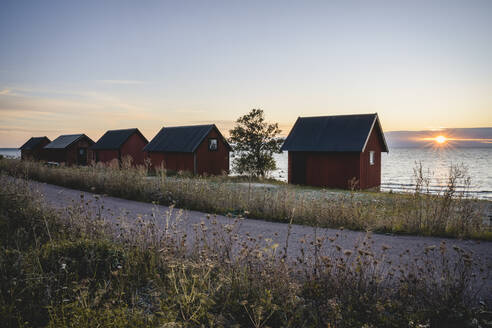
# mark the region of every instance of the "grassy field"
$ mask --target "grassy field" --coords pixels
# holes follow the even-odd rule
[[[469,198],[463,193],[456,190],[456,185],[466,185],[470,181],[459,169],[453,168],[450,173],[447,186],[438,195],[426,191],[426,177],[417,171],[416,177],[417,185],[416,192],[412,194],[404,194],[334,191],[291,186],[283,183],[274,184],[271,188],[261,188],[250,186],[242,178],[218,177],[193,177],[182,175],[168,177],[164,169],[151,176],[145,167],[133,168],[128,164],[121,167],[117,165],[109,166],[100,165],[85,167],[67,167],[49,168],[38,163],[4,159],[0,163],[0,171],[13,176],[129,199],[150,202],[213,213],[223,214],[246,215],[251,218],[283,222],[288,222],[292,219],[294,223],[299,224],[333,228],[343,227],[348,229],[368,231],[492,240],[492,231],[483,221],[483,207],[487,202]]]
[[[284,246],[263,244],[259,242],[240,242],[235,236],[238,219],[235,224],[219,225],[211,216],[211,229],[199,224],[194,236],[183,236],[171,221],[162,231],[152,221],[140,226],[110,225],[103,221],[93,220],[84,201],[58,213],[44,206],[39,196],[30,191],[25,181],[0,175],[0,301],[1,327],[486,327],[492,323],[491,305],[481,304],[477,298],[480,278],[474,274],[471,255],[458,248],[448,248],[444,243],[437,247],[428,247],[418,259],[400,263],[390,263],[382,257],[374,257],[369,235],[350,249],[337,249],[324,254],[319,240],[306,241],[306,251],[314,259],[308,263],[299,258],[295,263],[284,261],[289,239]],[[239,250],[233,256],[232,248]],[[170,220],[164,217],[155,219]]]

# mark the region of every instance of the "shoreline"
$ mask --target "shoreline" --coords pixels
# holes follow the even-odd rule
[[[466,198],[474,200],[478,203],[477,206],[481,209],[483,216],[484,224],[488,224],[491,229],[492,227],[492,200],[488,199],[481,199],[470,197]],[[369,197],[374,196],[373,199],[377,199],[379,195],[384,196],[382,197],[396,195],[407,196],[411,196],[415,193],[409,192],[402,192],[380,191],[376,192],[366,191],[355,191],[355,193],[364,197]],[[299,188],[303,188],[307,192],[317,192],[332,193],[333,195],[338,197],[342,194],[346,193],[351,191],[329,189],[317,188],[312,188],[308,186],[299,186]],[[279,186],[275,184],[271,183],[252,182],[251,186],[255,188],[278,188]],[[238,184],[243,186],[248,187],[248,182],[235,182]]]
[[[384,163],[383,165],[381,184],[380,188],[381,192],[394,193],[411,194],[415,188],[415,184],[412,180],[412,175],[413,173],[411,169],[406,169],[403,175],[388,174],[388,169],[384,169]],[[487,178],[487,174],[485,174],[485,178],[489,183],[482,187],[472,186],[466,191],[470,194],[470,198],[492,201],[492,186],[490,183],[490,178]],[[275,154],[278,169],[271,173],[271,178],[281,183],[286,183],[287,181],[286,161],[285,154]],[[437,170],[441,174],[432,179],[434,183],[430,185],[430,191],[433,193],[439,193],[445,186],[446,182],[442,181],[443,167],[437,168]],[[421,160],[425,167],[429,168],[429,164],[433,171],[436,170],[432,163],[422,158]],[[20,155],[20,151],[13,148],[3,148],[6,150],[8,149],[17,153],[17,157],[11,159],[19,159]],[[410,150],[416,150],[420,151],[423,149],[415,148],[395,148],[395,150],[401,150],[405,151]],[[471,176],[472,182],[480,181],[476,171],[475,175]],[[488,149],[490,148],[460,148],[460,150],[477,150]],[[229,175],[232,179],[236,176],[233,172]],[[479,174],[487,173],[485,169],[485,172],[478,171]],[[457,186],[461,192],[463,186]],[[401,181],[402,176],[408,177]],[[0,155],[2,154],[2,147],[0,149]],[[432,172],[429,172],[432,176]]]

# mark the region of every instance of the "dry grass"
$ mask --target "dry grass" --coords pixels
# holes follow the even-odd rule
[[[292,215],[293,223],[333,228],[344,227],[348,229],[370,231],[492,240],[492,231],[483,221],[483,202],[467,197],[466,188],[463,192],[456,189],[458,185],[469,185],[470,181],[463,169],[452,167],[446,185],[438,194],[428,191],[428,180],[422,172],[421,168],[416,170],[416,191],[412,194],[400,194],[349,192],[337,192],[315,189],[298,188],[283,184],[279,184],[269,188],[252,188],[240,183],[234,183],[227,177],[190,177],[184,174],[168,177],[164,169],[158,170],[155,176],[149,176],[147,167],[132,168],[128,162],[121,167],[116,164],[105,166],[47,168],[38,163],[3,159],[0,163],[0,170],[14,176],[55,184],[71,188],[96,192],[129,199],[151,202],[212,213],[240,215],[247,213],[247,217],[288,223]]]
[[[145,220],[137,218],[122,218],[120,224],[110,223],[89,207],[84,199],[59,214],[46,207],[22,180],[0,176],[0,205],[0,315],[4,327],[144,327],[463,327],[483,327],[490,323],[490,305],[479,304],[477,297],[481,279],[486,277],[491,268],[484,269],[481,276],[477,276],[472,256],[459,248],[449,248],[446,244],[426,249],[424,255],[416,258],[411,254],[402,254],[401,263],[390,263],[383,255],[375,257],[370,234],[349,249],[339,248],[336,238],[307,240],[303,255],[294,261],[287,261],[288,237],[283,246],[252,238],[238,238],[237,231],[241,218],[222,225],[211,215],[195,226],[195,235],[187,236],[179,227],[183,217],[172,208],[168,212]]]

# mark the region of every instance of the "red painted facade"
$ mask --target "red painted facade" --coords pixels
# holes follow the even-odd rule
[[[148,158],[150,159],[152,168],[157,169],[162,165],[166,170],[175,171],[175,172],[182,171],[194,172],[194,153],[168,152],[148,152]]]
[[[43,160],[50,162],[54,162],[63,163],[66,165],[87,165],[92,157],[92,152],[89,148],[94,142],[87,137],[83,137],[83,138],[63,149],[44,149]],[[86,153],[83,157],[79,155],[81,151]]]
[[[362,189],[376,188],[380,186],[381,180],[381,154],[384,142],[379,129],[374,128],[369,137],[364,152],[301,152],[289,151],[288,156],[288,183],[342,189],[347,189],[351,188],[351,181],[356,180],[357,184],[355,187]],[[370,152],[374,150],[374,164],[370,165]]]
[[[127,156],[131,156],[133,165],[144,165],[145,155],[143,149],[148,143],[146,139],[141,135],[139,133],[135,132],[125,141],[119,150],[112,149],[110,150],[93,150],[93,160],[97,162],[101,162],[108,163],[114,160],[121,160]]]
[[[367,189],[372,188],[379,187],[381,183],[381,153],[383,150],[383,138],[381,134],[379,129],[374,128],[372,131],[370,136],[366,145],[365,151],[360,154],[360,172],[359,181],[361,189]],[[370,163],[370,152],[374,150],[374,163],[372,166]]]
[[[157,168],[162,164],[167,170],[178,171],[187,171],[192,173],[201,175],[205,174],[214,175],[218,175],[229,172],[229,150],[222,137],[215,129],[212,129],[193,153],[177,152],[148,152],[147,155],[151,162],[152,168]],[[218,139],[218,145],[217,150],[212,151],[208,149],[209,141],[212,137]]]
[[[131,156],[132,160],[135,165],[144,165],[145,155],[143,149],[148,143],[146,139],[138,133],[133,133],[123,145],[121,148],[121,155],[123,159],[126,156]]]
[[[199,146],[195,152],[196,156],[196,173],[200,175],[206,174],[213,175],[219,175],[223,173],[223,172],[228,173],[229,171],[229,151],[222,138],[213,128],[207,136]],[[209,139],[214,138],[218,140],[218,147],[216,151],[211,151],[208,149]]]
[[[93,150],[93,160],[96,162],[110,163],[112,160],[119,160],[119,151],[117,150]]]

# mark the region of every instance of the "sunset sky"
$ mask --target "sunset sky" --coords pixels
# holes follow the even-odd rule
[[[0,147],[18,147],[30,137],[46,135],[52,139],[61,134],[84,133],[97,140],[107,129],[138,127],[150,140],[162,126],[214,123],[227,135],[235,119],[254,108],[264,108],[268,120],[278,122],[286,134],[298,116],[307,116],[378,112],[384,130],[432,130],[442,128],[492,127],[492,1],[231,1],[2,1],[0,5]]]

